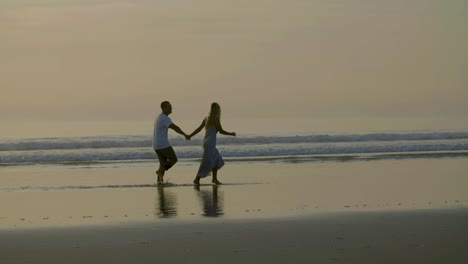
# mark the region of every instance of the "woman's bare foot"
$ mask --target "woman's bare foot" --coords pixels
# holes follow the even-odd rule
[[[193,180],[194,185],[199,186],[200,184],[200,178],[198,177],[196,177],[194,181]]]
[[[222,185],[222,183],[217,180],[213,180],[212,183],[216,185]]]

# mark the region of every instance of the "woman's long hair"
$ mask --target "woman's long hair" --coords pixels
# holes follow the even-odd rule
[[[206,119],[205,126],[205,128],[207,128],[211,126],[215,126],[215,127],[220,124],[221,110],[221,109],[218,103],[215,102],[211,104],[211,106],[209,114]]]

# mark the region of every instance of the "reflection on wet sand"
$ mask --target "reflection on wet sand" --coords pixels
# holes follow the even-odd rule
[[[199,196],[202,203],[203,214],[202,215],[206,217],[218,217],[223,215],[223,193],[218,191],[218,185],[212,185],[211,190],[198,186],[195,186],[195,190],[196,190]]]
[[[162,186],[158,186],[158,202],[156,203],[155,214],[156,215],[157,215],[161,218],[166,218],[173,217],[177,215],[177,204],[176,199],[174,194],[169,191],[165,190],[166,189]]]

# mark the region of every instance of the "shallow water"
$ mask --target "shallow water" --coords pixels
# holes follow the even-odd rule
[[[166,186],[158,187],[155,183],[154,166],[143,164],[132,167],[105,167],[42,166],[8,167],[0,170],[0,228],[47,226],[81,225],[131,222],[162,221],[166,219],[181,220],[211,218],[240,219],[294,216],[344,211],[394,210],[463,207],[468,205],[468,179],[466,175],[468,168],[468,158],[415,159],[342,162],[271,163],[267,162],[229,163],[219,172],[220,179],[224,184],[220,186],[210,185],[211,178],[202,179],[202,185],[196,189],[191,183],[198,166],[190,163],[177,165],[165,176]]]

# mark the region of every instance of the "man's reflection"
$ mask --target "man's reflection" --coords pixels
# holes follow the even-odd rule
[[[223,194],[222,192],[218,192],[218,186],[216,185],[212,185],[212,190],[200,188],[200,186],[195,186],[195,190],[197,190],[197,192],[201,200],[203,209],[203,216],[208,217],[218,217],[223,215],[223,210],[222,206],[223,200]]]
[[[156,212],[155,214],[160,216],[158,217],[163,218],[167,218],[176,216],[177,214],[176,202],[175,195],[170,192],[169,192],[162,186],[158,186],[158,207],[155,208]]]

